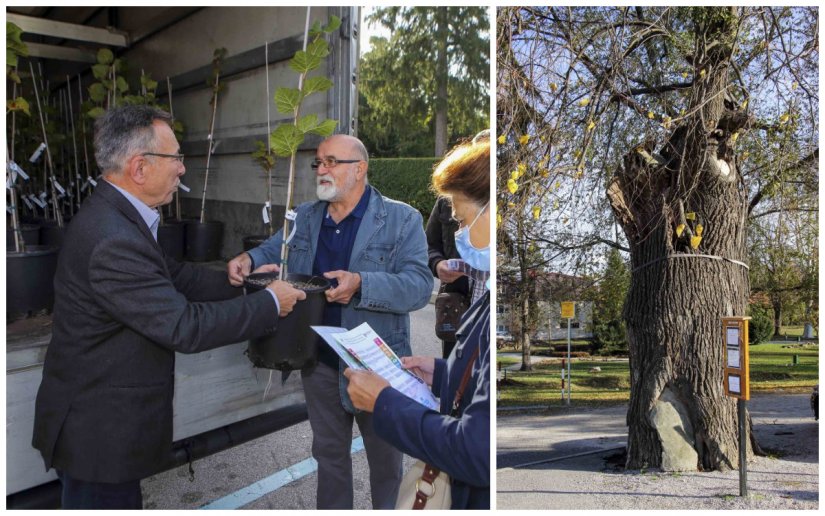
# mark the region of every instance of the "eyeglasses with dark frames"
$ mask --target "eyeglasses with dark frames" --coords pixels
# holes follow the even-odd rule
[[[329,169],[333,168],[342,163],[346,164],[357,163],[364,160],[345,160],[337,159],[333,157],[328,157],[321,159],[315,158],[310,165],[313,170],[317,170],[322,164],[325,168]]]
[[[153,156],[169,158],[174,159],[178,161],[182,164],[184,163],[184,154],[166,154],[158,153],[146,152],[141,154],[141,156]]]

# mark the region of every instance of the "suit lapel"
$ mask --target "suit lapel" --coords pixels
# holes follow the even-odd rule
[[[352,266],[360,255],[365,251],[368,243],[373,240],[373,236],[385,225],[386,211],[382,195],[378,190],[370,186],[367,187],[372,189],[368,205],[358,229],[349,262],[348,270],[352,270]]]

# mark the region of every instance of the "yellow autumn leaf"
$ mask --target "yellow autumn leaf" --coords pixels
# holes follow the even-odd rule
[[[791,86],[791,89],[794,90],[798,88],[798,82],[794,81]]]
[[[741,105],[741,109],[744,110],[747,108],[749,100],[747,98]]]
[[[585,97],[578,102],[578,105],[582,107],[586,107],[589,103],[590,102],[590,98],[589,97]]]
[[[681,223],[677,225],[676,230],[677,237],[681,237],[682,234],[685,228],[685,224],[681,224]]]
[[[685,218],[688,220],[695,220],[696,216],[695,212],[689,212],[685,214]]]
[[[498,144],[503,145],[504,145],[506,141],[506,136],[504,135],[502,135],[498,137]]]
[[[740,133],[736,132],[731,135],[731,142],[734,143],[737,141],[739,134]]]
[[[582,167],[579,167],[576,174],[576,178],[579,179],[583,176],[583,172],[584,172]]]
[[[706,70],[704,69],[703,68],[700,72],[700,78],[704,78],[706,75]]]
[[[790,114],[788,113],[784,113],[786,114],[781,115],[779,119],[780,123],[781,124],[785,124],[789,121],[790,117]]]
[[[749,156],[749,151],[748,153],[747,151],[743,153],[741,159],[742,157],[742,161],[743,161],[747,160]]]
[[[519,143],[522,145],[526,145],[529,141],[530,136],[525,134],[519,138]]]
[[[558,87],[556,83],[551,83],[550,86],[551,91],[554,93],[556,92]]]
[[[686,109],[684,108],[683,107],[680,111],[680,116],[685,116],[686,112]]]
[[[549,170],[547,169],[542,169],[540,173],[543,179],[544,178],[548,178],[550,174]]]
[[[688,72],[683,72],[682,74],[682,78],[685,79],[689,76]]]
[[[510,179],[512,180],[516,180],[519,178],[519,174],[517,170],[513,170],[512,172],[511,170]]]
[[[500,213],[497,213],[496,216],[497,227],[499,227],[501,225],[502,221],[502,217]]]
[[[703,229],[704,229],[702,224],[697,224],[695,230],[695,232],[697,236],[701,237],[703,233]]]
[[[553,206],[553,207],[556,211],[559,207],[559,204],[558,200],[555,200]]]
[[[507,204],[508,208],[513,208],[515,207],[515,203],[511,201],[510,200]]]
[[[672,120],[670,116],[665,116],[662,122],[662,126],[666,129],[669,129],[671,126]]]
[[[703,237],[699,236],[694,236],[692,237],[691,238],[691,246],[693,249],[697,249]]]
[[[539,163],[538,167],[541,168],[545,167],[549,159],[549,156],[545,155],[539,162]]]
[[[561,185],[559,180],[555,184],[555,189],[559,189]]]
[[[507,187],[511,194],[515,194],[518,189],[518,185],[514,179],[510,178],[507,183]]]
[[[533,216],[534,219],[537,220],[539,219],[541,211],[541,208],[538,206],[534,206],[532,210]]]
[[[587,127],[587,131],[591,131],[596,127],[596,123],[594,121],[590,121],[589,125]]]
[[[526,164],[522,163],[518,163],[517,167],[518,173],[519,171],[519,176],[524,175],[526,172]]]
[[[582,151],[580,150],[576,150],[574,153],[574,157],[575,159],[579,159],[581,157],[582,153]]]
[[[654,112],[650,111],[648,111],[647,116],[650,119],[654,119],[655,117],[655,116]]]

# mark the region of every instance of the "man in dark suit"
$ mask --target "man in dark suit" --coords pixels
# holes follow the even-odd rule
[[[278,280],[259,292],[244,297],[228,283],[225,273],[179,263],[165,256],[156,241],[158,218],[157,207],[170,202],[185,170],[168,113],[146,106],[127,106],[110,110],[95,123],[95,158],[105,177],[70,224],[56,270],[52,338],[45,357],[42,382],[36,399],[33,446],[41,452],[47,468],[55,467],[63,484],[62,508],[142,508],[140,479],[160,471],[171,451],[175,352],[195,353],[258,336],[277,325],[278,315],[285,316],[305,294]]]

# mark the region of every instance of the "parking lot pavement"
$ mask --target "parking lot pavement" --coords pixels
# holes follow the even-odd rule
[[[195,478],[190,482],[187,464],[143,480],[144,509],[196,509],[218,501],[246,509],[315,509],[316,476],[311,459],[311,430],[308,422],[304,422],[194,462]],[[441,343],[434,335],[434,306],[430,304],[411,314],[412,351],[417,354],[441,356]],[[365,454],[362,449],[356,424],[354,425],[353,438],[356,451],[352,454],[354,477],[354,509],[371,509],[368,466]],[[408,456],[405,460],[405,469],[413,462]],[[239,491],[247,496],[236,495]]]

